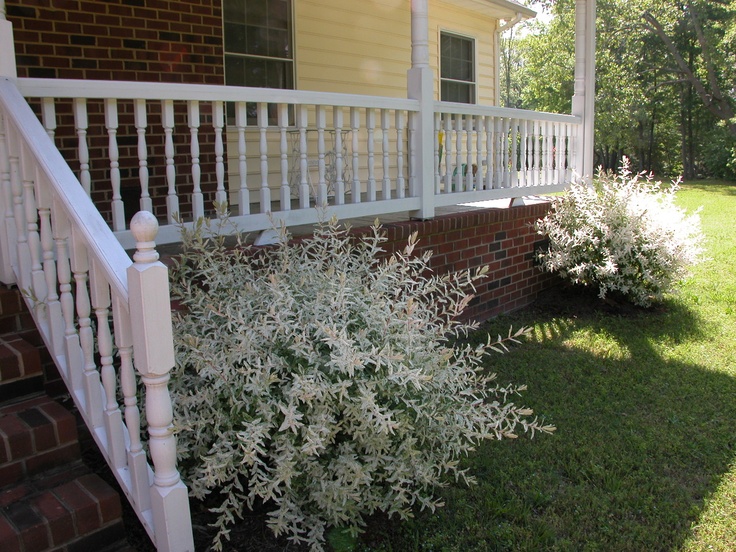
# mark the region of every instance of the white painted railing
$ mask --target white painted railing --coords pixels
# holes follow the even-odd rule
[[[158,221],[149,213],[138,213],[130,224],[137,251],[131,261],[50,138],[12,81],[0,78],[0,259],[3,264],[2,282],[16,283],[24,295],[40,332],[87,426],[138,516],[159,550],[179,551],[194,550],[187,492],[176,468],[175,439],[172,432],[172,411],[167,384],[174,360],[167,273],[154,249]],[[148,440],[142,438],[138,395],[144,397]],[[109,157],[115,159],[114,146]]]
[[[547,193],[563,189],[570,180],[577,149],[579,117],[440,102],[427,104],[434,110],[434,187],[419,185],[420,151],[416,148],[420,105],[417,100],[298,91],[176,84],[20,79],[17,84],[25,97],[36,106],[49,135],[54,136],[85,189],[106,216],[117,238],[128,248],[134,245],[128,222],[132,213],[140,209],[155,212],[162,224],[157,241],[163,243],[178,241],[175,218],[190,223],[200,216],[212,214],[214,202],[227,202],[234,222],[247,232],[271,228],[275,221],[291,225],[312,223],[325,214],[314,206],[326,206],[328,214],[346,218],[402,212],[421,212],[424,217],[432,215],[434,206]]]

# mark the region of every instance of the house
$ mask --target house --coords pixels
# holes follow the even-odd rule
[[[31,320],[52,363],[134,510],[159,550],[193,549],[186,488],[177,473],[171,410],[166,384],[174,362],[166,268],[157,260],[156,244],[177,242],[176,219],[190,225],[197,217],[213,215],[213,203],[227,204],[235,224],[249,232],[267,231],[276,221],[292,226],[312,224],[327,212],[345,220],[404,219],[386,228],[393,244],[417,228],[426,246],[436,250],[434,270],[458,270],[490,262],[492,278],[479,289],[470,314],[481,317],[525,305],[544,282],[531,264],[535,238],[527,224],[545,212],[545,202],[489,210],[487,203],[563,190],[575,174],[592,174],[595,0],[576,0],[576,76],[571,116],[497,108],[498,32],[535,13],[512,0],[381,0],[366,2],[327,0],[107,0],[0,1],[0,281],[23,292],[30,316],[15,315],[14,329]],[[46,420],[55,436],[63,424],[48,413],[53,406],[22,415],[16,404],[0,421],[7,463],[0,474],[28,473],[33,460],[17,458],[7,424],[33,431],[29,420]],[[0,517],[0,535],[22,549],[35,534],[20,521],[34,518],[49,548],[57,546],[58,523],[44,516],[37,503],[17,515]],[[116,508],[105,489],[96,497],[98,528],[107,526]],[[25,389],[23,369],[2,371],[0,390]],[[150,466],[142,444],[137,387],[144,389]],[[85,480],[77,485],[88,498],[103,487]],[[0,338],[10,351],[26,350],[6,335]],[[18,489],[16,480],[2,479],[1,487]]]

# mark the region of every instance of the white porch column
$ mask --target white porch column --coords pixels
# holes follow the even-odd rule
[[[5,0],[0,0],[0,52],[3,52],[0,56],[0,77],[5,77],[13,79],[17,78],[16,61],[15,56],[14,41],[12,25],[6,18],[6,11]]]
[[[596,0],[576,0],[575,49],[575,73],[574,94],[572,104],[572,114],[582,117],[582,132],[579,136],[576,171],[580,177],[590,180],[594,175],[594,150],[595,66]]]
[[[415,164],[414,168],[415,188],[411,191],[421,197],[421,209],[411,214],[416,218],[425,219],[434,217],[435,212],[434,197],[434,172],[433,168],[434,150],[434,76],[429,64],[429,49],[428,0],[411,0],[411,14],[412,66],[408,72],[408,85],[407,90],[409,99],[420,100],[420,111],[412,122],[415,142],[409,145],[414,148]]]

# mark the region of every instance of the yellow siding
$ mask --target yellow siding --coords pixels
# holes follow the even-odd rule
[[[411,63],[411,23],[410,2],[406,0],[296,0],[295,5],[295,35],[296,81],[298,89],[376,95],[395,97],[406,97],[406,75]],[[480,12],[462,8],[447,2],[431,1],[429,8],[430,63],[437,77],[438,69],[440,31],[449,31],[476,39],[476,61],[478,92],[478,103],[487,105],[494,104],[495,90],[494,72],[496,64],[493,42],[498,19],[492,16],[492,6]],[[435,82],[435,97],[439,99],[439,83]]]

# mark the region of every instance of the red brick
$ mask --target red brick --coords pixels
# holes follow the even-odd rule
[[[33,499],[32,503],[37,510],[46,520],[53,545],[57,546],[63,543],[73,540],[75,536],[74,525],[71,513],[51,492],[46,492]]]
[[[54,401],[49,401],[39,407],[54,423],[58,444],[76,442],[78,437],[75,418],[71,413],[58,403]]]
[[[97,501],[101,519],[103,524],[121,518],[122,512],[120,498],[117,492],[96,475],[90,474],[85,476],[80,477],[78,481]]]
[[[75,442],[65,446],[38,453],[31,456],[25,460],[26,470],[27,473],[38,473],[48,468],[61,465],[78,459],[80,455],[79,445]]]
[[[9,458],[14,459],[25,458],[33,452],[32,442],[29,428],[14,416],[7,415],[0,418],[0,436],[9,450]]]
[[[73,512],[77,534],[84,534],[92,532],[100,527],[100,520],[97,505],[97,501],[91,496],[75,481],[54,489],[54,493],[59,499],[69,510]]]
[[[18,535],[15,529],[4,516],[0,515],[0,542],[2,542],[4,552],[21,552],[21,546]]]
[[[24,476],[24,465],[23,460],[11,463],[6,463],[0,466],[0,487],[2,487],[18,481]]]

